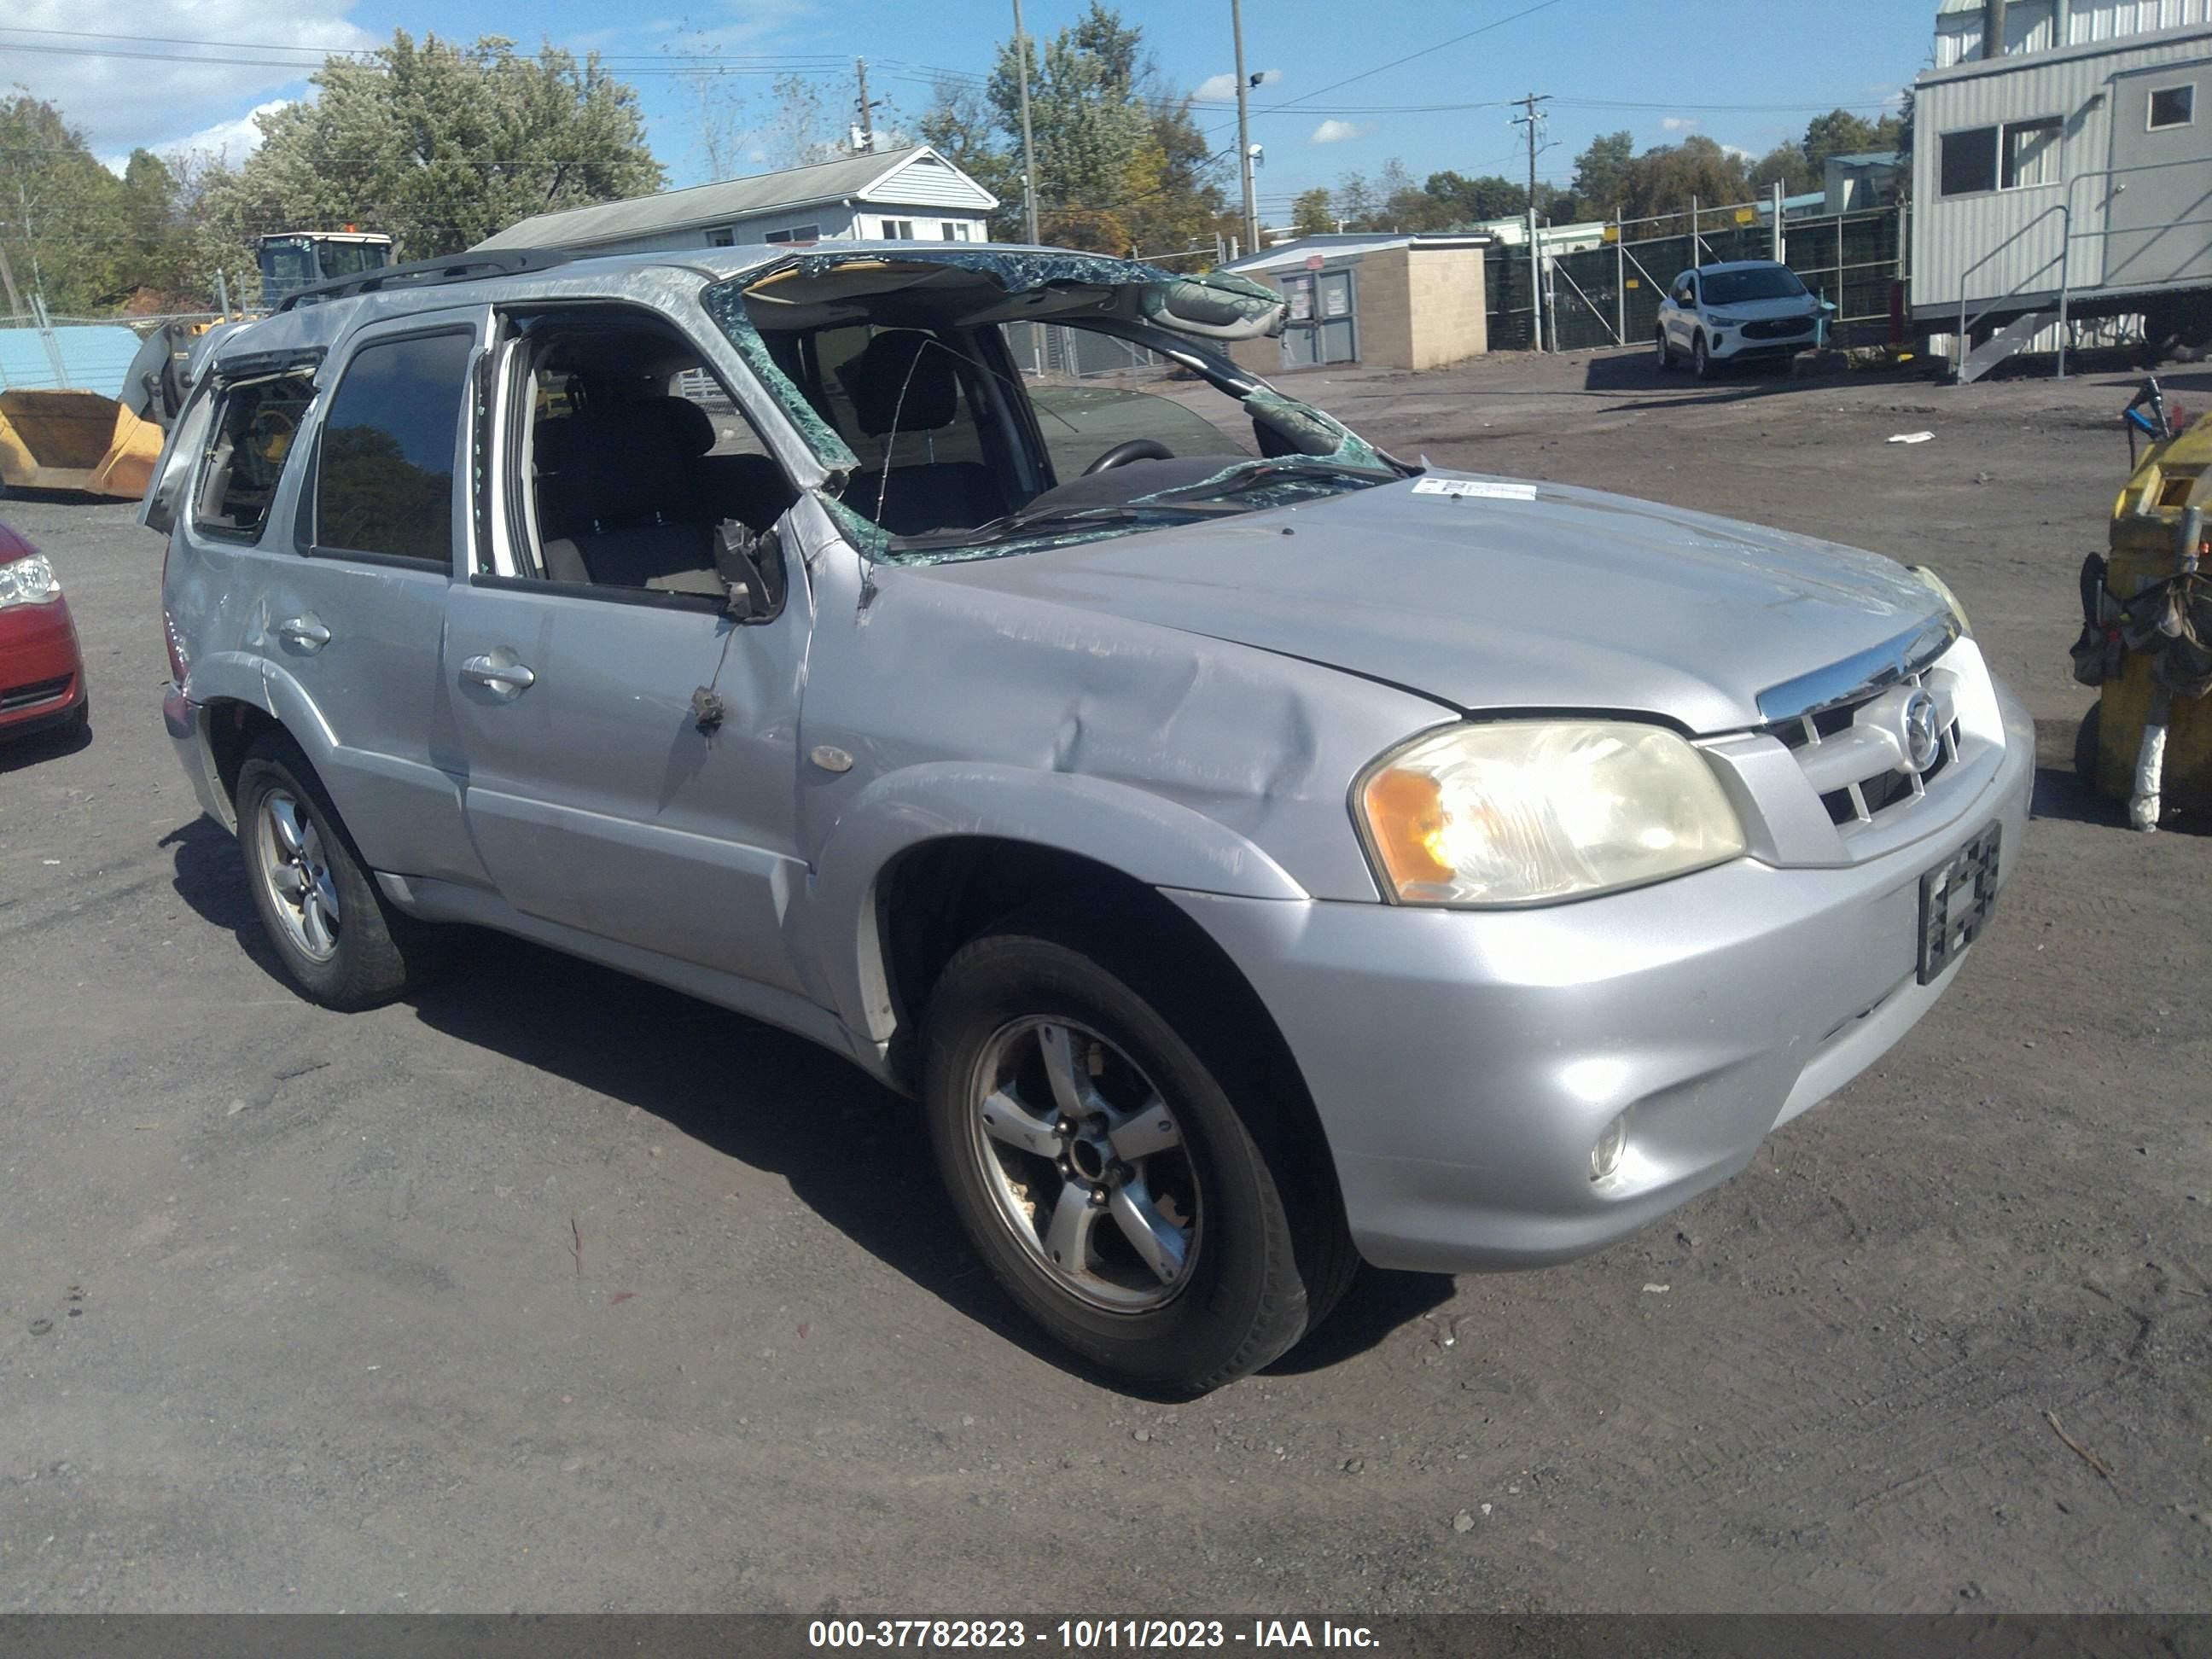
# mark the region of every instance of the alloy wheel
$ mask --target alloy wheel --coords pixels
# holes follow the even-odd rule
[[[339,943],[340,903],[319,829],[295,796],[283,789],[270,789],[261,800],[255,836],[260,875],[274,902],[274,911],[291,945],[316,963],[328,961],[336,955]]]
[[[1190,1279],[1202,1237],[1198,1174],[1175,1112],[1139,1066],[1120,1048],[1094,1030],[1066,1019],[1028,1018],[1006,1024],[981,1048],[969,1085],[970,1145],[999,1215],[1033,1263],[1057,1288],[1103,1310],[1131,1314],[1149,1312],[1173,1300]]]

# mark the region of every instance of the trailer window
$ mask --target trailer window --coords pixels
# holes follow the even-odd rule
[[[2187,126],[2194,123],[2194,82],[2152,90],[2148,101],[2148,128],[2152,131]]]
[[[2001,187],[2010,190],[2057,182],[2059,176],[2058,164],[2063,122],[2055,117],[2006,125],[2003,130],[2003,164]]]
[[[1940,189],[1943,196],[1957,196],[1995,190],[1997,180],[1998,130],[1993,126],[1945,134],[1942,137]]]

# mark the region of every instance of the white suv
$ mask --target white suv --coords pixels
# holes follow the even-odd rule
[[[1787,358],[1815,342],[1822,305],[1787,266],[1770,260],[1716,263],[1686,270],[1675,278],[1660,307],[1656,335],[1657,366],[1670,370],[1678,358],[1687,358],[1697,377],[1705,378],[1719,364]]]

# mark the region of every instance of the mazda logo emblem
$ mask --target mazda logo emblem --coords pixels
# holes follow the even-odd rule
[[[1941,751],[1941,729],[1939,708],[1934,698],[1924,690],[1917,690],[1908,698],[1902,711],[1901,736],[1908,765],[1914,773],[1923,772],[1935,763]]]

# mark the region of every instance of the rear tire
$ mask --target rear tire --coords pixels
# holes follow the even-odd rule
[[[1660,373],[1669,373],[1674,366],[1674,359],[1663,328],[1657,331],[1656,337],[1656,365]]]
[[[927,1017],[923,1095],[938,1167],[969,1239],[1013,1302],[1057,1340],[1111,1375],[1145,1391],[1187,1397],[1215,1389],[1279,1358],[1334,1304],[1358,1265],[1332,1185],[1322,1176],[1326,1153],[1264,1108],[1275,1100],[1259,1057],[1196,1048],[1158,1008],[1172,1006],[1194,1033],[1238,1029],[1206,1018],[1220,999],[1140,994],[1120,963],[1134,960],[1097,930],[1043,912],[1012,920],[957,952],[935,986]]]
[[[2101,706],[2101,702],[2093,707],[2083,717],[2077,730],[2074,752],[2074,766],[2076,780],[2081,788],[2092,795],[2099,794],[2099,758],[2100,749]]]
[[[255,741],[240,763],[235,799],[239,841],[248,867],[249,888],[269,941],[295,986],[310,1000],[335,1009],[355,1012],[387,1003],[430,977],[443,955],[441,933],[393,909],[382,896],[304,753],[289,736],[274,732]]]

